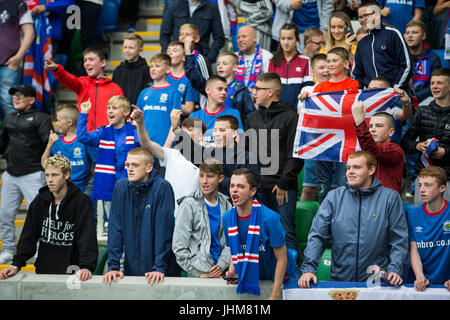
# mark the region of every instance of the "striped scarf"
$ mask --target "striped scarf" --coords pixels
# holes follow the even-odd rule
[[[230,221],[228,232],[232,261],[235,268],[238,279],[238,283],[236,291],[237,294],[250,293],[248,294],[260,295],[259,281],[259,246],[261,217],[261,204],[254,199],[249,226],[247,233],[246,252],[243,252],[239,237],[239,232],[237,222],[238,216],[236,207],[231,208]]]
[[[245,64],[244,55],[240,51],[237,53],[238,59],[238,66],[235,75],[236,75],[235,79],[245,85],[246,85],[248,89],[252,92],[255,86],[256,82],[256,78],[261,74],[262,70],[262,61],[263,57],[262,50],[258,44],[255,49],[255,53],[250,71],[247,85],[245,83]]]
[[[93,189],[92,200],[100,200],[111,201],[114,187],[116,180],[116,174],[115,169],[116,165],[115,160],[115,132],[114,127],[109,125],[101,132],[97,161],[95,167],[95,172]],[[131,122],[125,122],[126,130],[126,140],[127,152],[135,146],[134,132],[135,130]]]

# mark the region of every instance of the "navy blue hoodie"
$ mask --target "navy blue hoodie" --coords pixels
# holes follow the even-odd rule
[[[130,183],[126,177],[116,182],[113,194],[108,227],[108,262],[109,270],[119,270],[121,254],[125,251],[124,274],[131,276],[143,276],[146,272],[158,271],[166,275],[175,275],[178,269],[172,250],[172,238],[174,227],[174,194],[170,183],[160,177],[154,169],[145,182],[137,183]]]

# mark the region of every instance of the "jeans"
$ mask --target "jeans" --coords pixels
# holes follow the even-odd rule
[[[294,249],[298,251],[298,247],[296,239],[295,226],[296,203],[297,199],[297,190],[291,189],[288,190],[288,202],[283,204],[282,206],[278,206],[276,199],[276,192],[272,193],[272,190],[262,189],[257,190],[257,199],[263,204],[267,207],[276,212],[280,215],[282,224],[285,231],[286,237],[286,244],[288,248]]]
[[[4,251],[14,254],[16,245],[15,236],[15,218],[17,213],[24,198],[26,201],[27,209],[38,193],[40,188],[45,185],[44,171],[40,171],[17,177],[11,175],[5,171],[2,176],[1,200],[0,211],[0,231],[2,234]]]
[[[316,170],[318,189],[318,194],[317,194],[319,205],[324,200],[329,191],[335,188],[345,185],[347,181],[346,178],[346,164],[340,162],[320,161],[316,161]]]
[[[0,120],[3,120],[6,115],[15,111],[13,104],[12,97],[9,93],[9,89],[13,87],[17,87],[20,83],[22,74],[22,68],[19,68],[15,71],[11,69],[6,66],[0,66],[0,107],[1,105],[0,112]]]

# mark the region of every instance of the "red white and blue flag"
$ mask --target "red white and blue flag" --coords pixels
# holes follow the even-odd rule
[[[24,64],[23,83],[33,86],[36,90],[36,99],[35,104],[39,110],[43,110],[47,102],[51,96],[51,86],[55,79],[52,73],[44,69],[44,65],[45,59],[52,59],[52,50],[51,27],[48,17],[44,14],[42,14],[34,18],[35,33],[36,37],[35,40],[25,55]]]
[[[356,90],[316,93],[310,94],[301,107],[293,151],[295,157],[306,159],[340,162],[346,162],[349,155],[354,152],[360,150],[360,146],[356,134],[352,112],[352,106],[355,101],[362,101],[366,109],[366,119],[372,117],[374,113],[389,110],[397,100],[399,96],[391,87],[386,89]]]

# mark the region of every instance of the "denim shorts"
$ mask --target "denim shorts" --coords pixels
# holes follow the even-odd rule
[[[305,160],[304,163],[304,172],[303,183],[303,187],[316,187],[318,186],[316,174],[316,164],[315,160]]]

